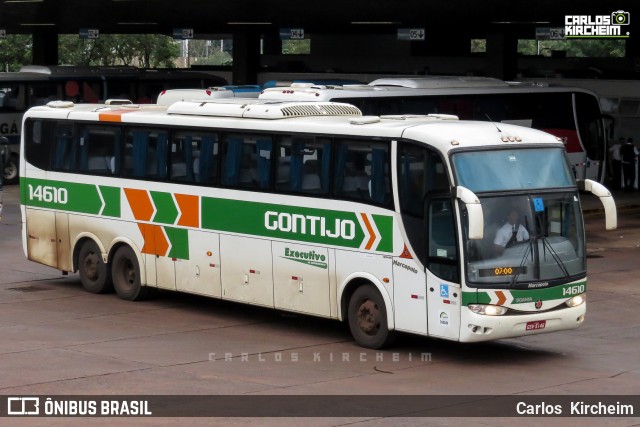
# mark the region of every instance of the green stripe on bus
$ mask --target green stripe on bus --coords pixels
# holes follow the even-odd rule
[[[154,223],[170,224],[174,224],[177,218],[179,213],[174,201],[171,193],[151,191],[150,192],[151,197],[156,208],[156,213],[152,220]]]
[[[21,184],[24,189],[22,193],[22,203],[27,206],[45,208],[80,213],[120,217],[120,189],[115,187],[101,186],[100,188],[94,184],[76,183],[27,178],[23,180]]]
[[[212,230],[291,240],[353,248],[360,248],[367,234],[360,225],[355,213],[350,212],[262,203],[203,197],[201,201],[201,218],[202,228]],[[375,221],[382,239],[376,250],[386,252],[392,252],[393,231],[393,219],[389,216],[377,215]]]
[[[168,255],[169,257],[174,258],[188,260],[189,258],[189,251],[188,230],[179,228],[168,227],[164,227],[164,230],[171,245]]]
[[[99,190],[101,193],[105,203],[104,209],[102,211],[102,215],[106,216],[119,218],[121,214],[121,189],[116,187],[99,186]]]
[[[358,218],[359,213],[333,210],[290,206],[207,197],[201,197],[201,225],[203,229],[272,238],[338,246],[349,248],[362,248],[370,238],[380,238],[378,245],[372,249],[380,252],[391,253],[393,249],[393,216],[375,214],[371,215],[378,235],[370,236],[369,231],[364,229]],[[21,193],[22,203],[27,206],[38,207],[88,214],[107,216],[117,218],[121,217],[121,189],[116,187],[36,179],[24,179],[20,182],[25,188]],[[171,193],[150,191],[150,196],[157,210],[151,222],[171,225],[175,223],[180,213]],[[182,243],[187,241],[186,229],[184,236],[176,232],[172,234],[176,248],[171,250],[181,255],[174,257],[185,259],[188,255],[188,248],[181,248]]]
[[[389,253],[393,251],[393,218],[389,216],[378,215],[374,214],[372,217],[381,236],[381,240],[378,245],[376,249],[381,252],[385,252]]]
[[[512,297],[511,300],[506,301],[506,304],[517,304],[521,303],[534,302],[538,300],[544,301],[566,299],[571,297],[580,293],[586,292],[586,288],[587,280],[578,282],[544,289],[514,290],[508,290]],[[462,292],[462,305],[475,304],[491,304],[491,296],[488,292],[481,290],[476,291],[466,292]],[[494,291],[506,291],[503,289],[495,289]]]

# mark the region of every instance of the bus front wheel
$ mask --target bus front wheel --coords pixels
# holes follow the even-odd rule
[[[88,240],[81,246],[78,258],[78,267],[79,273],[83,287],[88,292],[96,294],[110,292],[113,288],[111,280],[111,273],[108,265],[103,262],[101,251],[98,246],[94,241]]]
[[[383,348],[391,343],[395,336],[394,332],[388,329],[386,307],[383,299],[379,292],[373,285],[367,284],[356,289],[349,300],[348,313],[348,321],[351,333],[357,343],[361,346],[366,348],[377,349]]]
[[[118,297],[125,300],[135,301],[144,299],[147,295],[147,288],[141,286],[140,273],[140,268],[134,251],[129,246],[121,246],[116,252],[113,258],[112,265],[112,272],[113,284]]]

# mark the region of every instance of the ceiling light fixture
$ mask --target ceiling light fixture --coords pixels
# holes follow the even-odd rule
[[[156,22],[118,22],[117,25],[139,25],[137,26],[146,25],[158,25],[158,23]]]
[[[227,22],[228,25],[272,25],[272,22],[237,22],[233,21],[231,22]]]
[[[395,25],[400,24],[399,22],[395,21],[352,21],[351,24],[354,25]]]
[[[549,21],[492,21],[491,24],[551,24],[551,22]]]

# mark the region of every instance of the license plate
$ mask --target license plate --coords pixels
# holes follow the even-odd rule
[[[544,329],[546,326],[546,320],[545,320],[540,321],[526,322],[526,329],[527,331]]]

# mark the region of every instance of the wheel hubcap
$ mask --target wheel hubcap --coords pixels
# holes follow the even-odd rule
[[[134,267],[133,267],[132,263],[128,262],[125,266],[125,279],[127,283],[132,287],[135,282],[136,276]]]
[[[6,165],[4,169],[4,178],[7,179],[14,179],[17,175],[17,167],[14,165],[10,163],[11,164]]]
[[[360,329],[364,332],[369,335],[375,335],[378,331],[380,329],[379,312],[378,306],[371,300],[364,300],[360,306],[358,312],[358,324]]]
[[[84,268],[85,274],[88,279],[93,280],[98,279],[98,263],[99,261],[97,255],[94,253],[90,253],[85,257]]]

